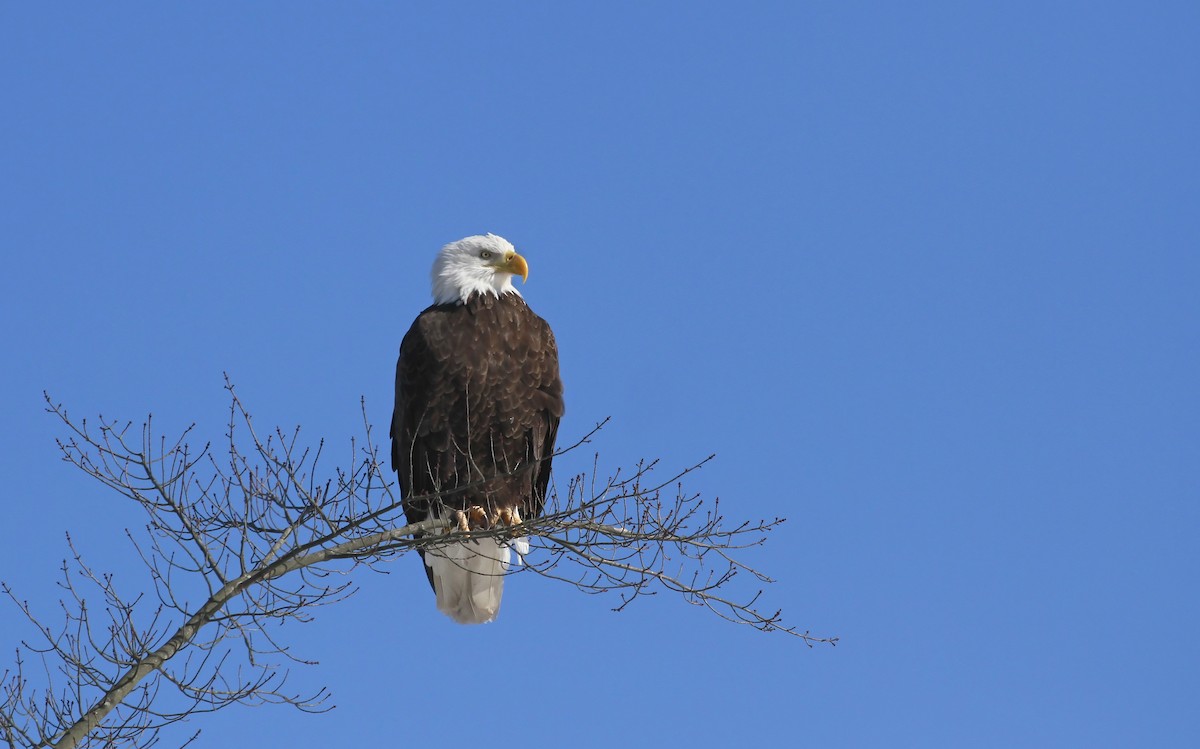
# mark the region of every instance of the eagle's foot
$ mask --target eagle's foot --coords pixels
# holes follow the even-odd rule
[[[506,507],[494,508],[489,512],[484,507],[477,505],[472,505],[462,510],[453,510],[449,517],[455,530],[465,533],[469,533],[474,530],[487,530],[498,527],[518,525],[524,522],[517,507]]]
[[[492,525],[484,509],[476,504],[461,510],[454,510],[449,514],[455,530],[465,533],[469,533],[473,530],[486,530]]]
[[[460,510],[453,510],[450,514],[450,519],[455,529],[461,532],[468,533],[470,530],[467,513]]]
[[[504,507],[499,510],[496,524],[508,526],[518,525],[523,522],[521,516],[517,507]]]
[[[486,513],[481,506],[473,505],[461,510],[453,510],[449,515],[455,529],[464,533],[468,533],[473,530],[483,530],[489,528],[491,524]]]

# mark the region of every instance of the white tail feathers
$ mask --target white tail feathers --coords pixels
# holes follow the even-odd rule
[[[491,622],[497,616],[501,602],[505,574],[510,566],[511,550],[517,553],[517,565],[528,552],[528,540],[523,537],[505,542],[494,538],[483,538],[475,541],[454,544],[426,550],[424,555],[425,563],[430,569],[433,577],[438,609],[459,623],[474,624]]]

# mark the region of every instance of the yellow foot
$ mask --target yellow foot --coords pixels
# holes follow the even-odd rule
[[[470,531],[470,527],[468,521],[468,514],[460,510],[453,510],[450,515],[451,520],[457,530],[465,533]]]
[[[477,505],[474,505],[467,508],[467,513],[469,517],[469,522],[472,527],[478,529],[487,529],[490,525],[485,509]]]
[[[472,530],[488,529],[491,525],[488,516],[482,507],[473,505],[461,510],[453,510],[450,514],[450,518],[457,531],[468,532]]]
[[[461,510],[452,510],[449,517],[456,530],[466,533],[476,530],[485,530],[501,526],[510,526],[522,524],[523,520],[518,508],[514,507],[493,508],[490,513],[483,507],[478,505],[473,505]]]
[[[517,507],[504,507],[499,510],[497,523],[507,526],[518,525],[523,521]]]

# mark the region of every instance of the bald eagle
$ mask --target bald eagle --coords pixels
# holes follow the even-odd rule
[[[528,264],[507,240],[492,234],[473,236],[443,246],[431,269],[434,304],[420,313],[403,339],[397,364],[395,406],[391,426],[391,466],[398,472],[404,512],[410,524],[430,518],[447,518],[460,530],[511,525],[542,514],[558,425],[565,410],[556,343],[549,325],[531,310],[513,284],[513,276],[528,277]],[[502,540],[487,537],[420,551],[438,609],[460,623],[485,623],[496,618],[512,550],[524,555],[528,548],[526,539]]]

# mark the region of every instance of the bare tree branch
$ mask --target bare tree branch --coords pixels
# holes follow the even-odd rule
[[[37,641],[20,643],[12,666],[0,676],[0,741],[10,747],[154,746],[161,729],[195,715],[237,704],[281,703],[307,711],[323,711],[326,691],[306,695],[286,691],[289,663],[305,663],[280,640],[280,627],[289,620],[308,621],[319,606],[338,602],[354,592],[349,576],[359,565],[375,569],[407,551],[488,537],[528,536],[532,549],[514,573],[544,575],[590,593],[616,593],[618,611],[640,597],[667,590],[732,622],[795,636],[808,645],[837,642],[784,624],[780,612],[759,610],[760,589],[738,597],[730,586],[742,574],[763,585],[772,580],[736,559],[737,551],[762,544],[783,518],[727,524],[718,505],[684,489],[682,482],[711,460],[712,456],[659,480],[652,460],[602,478],[595,457],[590,470],[573,475],[562,494],[552,490],[544,514],[515,526],[464,534],[440,518],[406,525],[394,482],[382,464],[363,405],[363,437],[351,441],[351,461],[324,471],[324,442],[306,448],[297,430],[259,435],[249,413],[227,379],[230,409],[222,448],[191,448],[192,426],[173,441],[154,434],[150,417],[138,430],[130,422],[74,420],[47,396],[48,407],[66,426],[68,437],[58,442],[65,460],[142,508],[146,518],[142,534],[127,532],[150,576],[152,590],[131,595],[118,590],[113,576],[92,571],[68,539],[72,559],[62,566],[61,627],[49,627],[4,583],[0,587],[37,633]],[[554,457],[579,451],[606,425],[604,421]],[[462,488],[426,498],[436,503]]]

